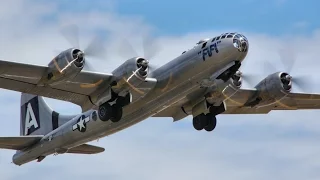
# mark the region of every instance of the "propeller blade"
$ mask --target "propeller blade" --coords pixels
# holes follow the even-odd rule
[[[291,81],[292,81],[293,85],[294,86],[295,86],[300,90],[304,92],[313,92],[315,85],[314,81],[309,77],[311,76],[304,75],[300,75],[298,76],[294,76]]]
[[[148,59],[150,59],[154,58],[157,54],[159,52],[160,48],[159,44],[157,43],[155,39],[148,35],[148,36],[143,37],[143,45],[144,57]]]
[[[155,71],[158,67],[154,65],[152,65],[149,63],[148,67],[150,72],[151,72]]]
[[[291,73],[294,65],[295,65],[296,61],[296,55],[293,49],[286,47],[288,48],[283,48],[278,51],[278,53],[280,57],[280,59],[284,67],[287,72],[287,73]]]
[[[277,67],[273,65],[270,61],[264,61],[264,74],[268,74],[272,73],[277,72],[279,71]]]
[[[241,75],[243,82],[244,82],[251,87],[254,87],[255,86],[258,81],[259,83],[258,75],[252,74],[243,74]]]
[[[95,68],[93,68],[94,66],[90,63],[87,61],[85,61],[84,68],[83,69],[87,71],[95,71]]]
[[[138,55],[138,54],[132,45],[128,40],[124,39],[120,45],[119,50],[119,55],[124,58],[126,59],[134,57],[137,57]]]
[[[60,31],[61,34],[70,44],[71,45],[75,48],[80,48],[79,41],[79,30],[78,26],[77,26],[73,24],[71,25],[70,25],[63,27]]]
[[[106,58],[106,54],[104,53],[106,52],[103,41],[98,37],[100,36],[96,36],[85,49],[84,52],[86,56],[96,57],[97,58],[104,59]]]

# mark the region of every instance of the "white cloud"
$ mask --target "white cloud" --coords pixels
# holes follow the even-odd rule
[[[210,179],[214,178],[225,179],[303,179],[315,179],[319,177],[319,150],[318,141],[320,134],[318,126],[319,111],[297,111],[293,112],[273,112],[268,115],[230,115],[220,116],[217,128],[213,133],[198,132],[193,129],[190,118],[173,124],[169,118],[149,119],[124,131],[102,139],[93,143],[105,147],[106,151],[102,154],[90,156],[82,155],[61,155],[48,157],[41,163],[32,162],[21,167],[10,164],[13,151],[1,150],[0,156],[1,177],[5,179],[57,179],[88,179],[92,178],[97,179],[165,179]],[[62,50],[68,48],[68,43],[57,33],[60,25],[71,21],[80,22],[85,26],[81,26],[81,41],[84,46],[93,35],[94,29],[108,30],[107,52],[110,59],[104,61],[92,60],[100,71],[110,71],[125,60],[117,53],[120,40],[128,35],[133,44],[139,46],[139,36],[155,28],[144,22],[142,17],[127,17],[116,13],[91,11],[78,13],[73,11],[68,13],[60,12],[55,3],[39,2],[21,0],[8,2],[0,7],[1,16],[0,55],[2,59],[41,64],[47,64],[54,55],[53,51],[58,49]],[[293,72],[299,72],[307,74],[316,78],[318,67],[318,54],[320,35],[316,30],[311,36],[279,37],[250,32],[243,32],[248,38],[250,42],[250,51],[242,71],[246,72],[259,73],[264,70],[261,64],[264,60],[273,62],[281,70],[285,68],[280,62],[277,50],[290,45],[297,58],[296,68]],[[158,36],[156,40],[162,45],[162,50],[155,59],[151,60],[155,65],[160,65],[178,56],[185,50],[192,48],[199,39],[216,36],[224,31],[220,29],[209,32],[201,32],[185,34],[178,36]],[[14,136],[19,134],[19,93],[1,90],[0,99],[0,104],[2,119],[1,136]],[[50,100],[50,104],[59,111],[70,113],[79,112],[78,108],[69,104]],[[42,17],[58,15],[57,21],[48,21],[43,24]],[[272,72],[263,72],[261,78]],[[320,93],[320,85],[315,89]],[[144,29],[142,33],[138,31]]]

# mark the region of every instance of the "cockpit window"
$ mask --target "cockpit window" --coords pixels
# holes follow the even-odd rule
[[[206,46],[207,42],[205,42],[204,44],[203,42],[202,48],[204,48]]]
[[[210,39],[202,39],[197,43],[195,44],[199,45],[203,43],[208,41]]]
[[[215,39],[218,40],[220,39],[220,36],[219,36]]]
[[[238,34],[234,37],[240,39],[242,37]]]
[[[247,40],[247,39],[243,34],[242,36],[243,38]]]
[[[214,42],[216,38],[215,36],[212,40],[212,42]]]
[[[227,36],[226,35],[227,34],[222,35],[221,39],[223,39]]]
[[[230,34],[226,37],[228,38],[232,38],[233,36],[233,34]]]

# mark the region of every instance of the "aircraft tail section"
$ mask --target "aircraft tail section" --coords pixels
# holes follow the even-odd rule
[[[57,128],[62,124],[71,119],[73,117],[67,116],[60,116],[57,112],[52,110],[45,101],[43,97],[29,94],[21,93],[21,100],[20,123],[20,136],[39,135],[44,135],[52,131]]]

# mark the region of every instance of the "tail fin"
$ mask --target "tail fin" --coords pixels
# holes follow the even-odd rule
[[[44,100],[43,97],[29,94],[22,93],[21,95],[21,99],[20,130],[20,135],[22,136],[33,135],[44,135],[50,132],[55,129],[59,126],[59,114],[51,109]]]

